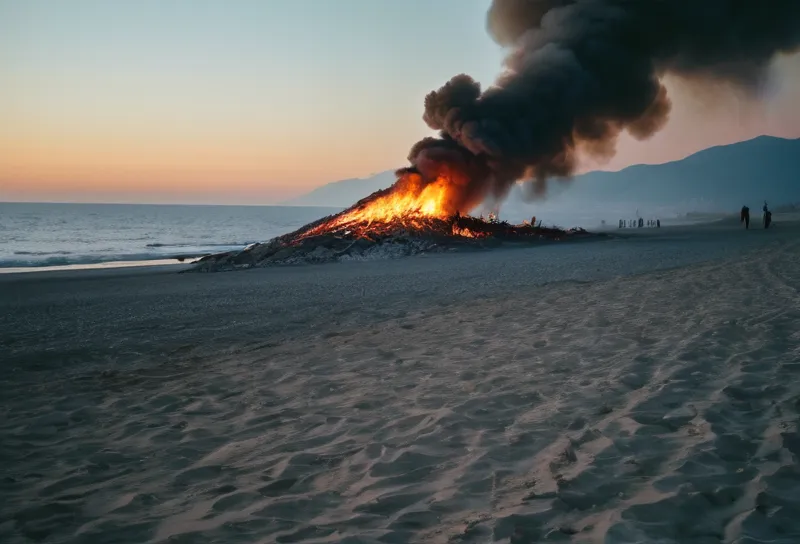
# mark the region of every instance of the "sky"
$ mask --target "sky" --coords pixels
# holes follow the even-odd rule
[[[424,96],[458,73],[467,72],[487,87],[501,71],[504,53],[485,33],[485,16],[490,0],[43,0],[0,0],[0,201],[219,203],[273,204],[334,180],[359,177],[405,165],[409,147],[431,132],[421,119]],[[584,168],[618,169],[631,164],[672,161],[709,146],[744,140],[762,134],[800,138],[800,110],[794,104],[800,93],[800,57],[784,57],[774,64],[773,79],[761,103],[743,100],[726,88],[700,96],[679,81],[666,81],[675,107],[668,127],[646,143],[621,138],[617,155],[609,164],[587,163]]]

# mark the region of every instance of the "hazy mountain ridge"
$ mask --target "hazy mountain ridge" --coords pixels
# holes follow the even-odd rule
[[[743,204],[756,205],[765,200],[775,205],[800,202],[800,139],[786,139],[768,136],[762,136],[748,141],[708,148],[680,160],[656,165],[635,165],[616,172],[595,171],[580,175],[565,183],[551,182],[547,203],[565,205],[634,203],[646,205],[689,205],[698,210],[718,211],[736,209]],[[387,188],[395,181],[394,170],[389,170],[368,178],[344,180],[330,183],[283,204],[291,205],[346,207],[377,190]],[[517,186],[509,197],[507,204],[522,203],[522,191]]]
[[[631,202],[677,205],[694,203],[707,210],[722,210],[764,200],[780,205],[800,201],[800,139],[791,140],[766,136],[762,136],[745,142],[709,148],[677,161],[656,165],[635,165],[616,172],[592,172],[576,177],[565,190],[552,197],[552,201]]]
[[[378,190],[384,189],[392,185],[396,180],[394,170],[388,170],[366,178],[355,178],[330,182],[305,194],[281,203],[281,205],[296,206],[314,206],[347,207],[364,197]]]

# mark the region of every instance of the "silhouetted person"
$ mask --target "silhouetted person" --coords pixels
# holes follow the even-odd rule
[[[763,215],[764,227],[765,229],[769,228],[769,226],[771,222],[771,212],[768,208],[767,201],[764,201],[764,205],[762,209],[763,211]]]
[[[660,219],[657,219],[656,222],[656,227],[659,228],[660,228],[661,224],[660,226]]]
[[[644,223],[644,222],[643,218],[639,218],[638,223],[638,227],[641,228],[643,227]]]
[[[750,213],[749,209],[746,205],[742,207],[741,212],[740,222],[744,223],[747,230],[748,228],[749,230],[750,217]]]

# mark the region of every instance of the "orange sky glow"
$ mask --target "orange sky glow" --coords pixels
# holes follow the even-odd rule
[[[301,138],[286,132],[278,136],[267,133],[236,133],[223,127],[194,132],[178,125],[151,134],[139,127],[84,127],[79,124],[63,126],[19,119],[16,125],[5,124],[0,135],[2,158],[0,165],[0,199],[7,194],[17,200],[188,202],[269,203],[286,199],[333,180],[367,175],[402,165],[409,145],[428,133],[418,116],[409,115],[404,119],[386,119],[386,129],[373,131],[371,126],[358,131],[360,122],[344,120]],[[668,127],[646,142],[638,142],[623,134],[615,157],[607,164],[587,162],[583,169],[599,168],[613,170],[637,163],[658,163],[678,159],[710,145],[732,143],[766,133],[791,138],[800,137],[800,112],[788,103],[786,88],[770,106],[749,102],[726,92],[709,102],[708,97],[697,97],[677,82],[669,82],[675,106]],[[800,87],[792,80],[792,91]]]

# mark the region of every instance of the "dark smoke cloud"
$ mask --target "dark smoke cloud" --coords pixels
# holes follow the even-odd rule
[[[800,0],[494,0],[487,15],[487,30],[497,43],[510,48],[504,72],[493,87],[482,91],[479,84],[466,74],[458,75],[425,98],[424,121],[442,137],[420,140],[408,154],[412,167],[397,173],[415,171],[428,180],[445,170],[458,172],[463,181],[457,208],[465,212],[487,198],[501,199],[516,181],[524,179],[537,181],[536,190],[543,193],[547,178],[568,176],[575,170],[579,153],[605,158],[613,155],[617,136],[624,130],[643,140],[665,126],[670,110],[670,100],[660,78],[671,72],[695,82],[725,82],[755,93],[765,78],[770,61],[777,53],[795,51],[800,44]]]

